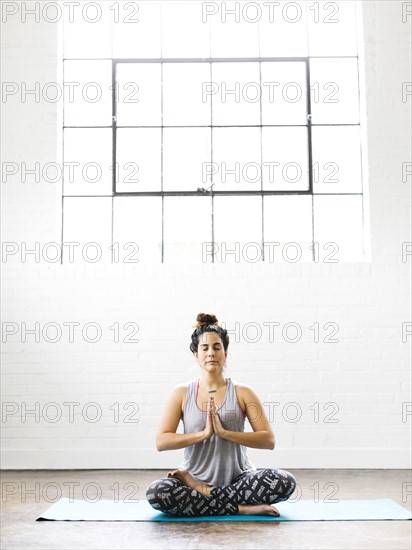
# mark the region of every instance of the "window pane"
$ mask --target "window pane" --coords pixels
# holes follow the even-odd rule
[[[357,56],[356,21],[356,11],[355,2],[345,1],[343,2],[320,2],[308,3],[308,12],[309,56]]]
[[[211,174],[213,170],[211,163],[211,132],[210,128],[165,128],[163,134],[163,190],[176,191],[196,191],[198,187],[203,188],[209,187],[211,183]]]
[[[205,14],[205,19],[211,23],[211,57],[258,57],[259,53],[258,26],[257,20],[258,12],[252,4],[245,8],[242,2],[213,2],[214,6]]]
[[[288,2],[280,2],[272,3],[268,2],[262,6],[262,15],[259,22],[260,40],[260,55],[263,57],[302,57],[308,55],[307,46],[306,3]]]
[[[262,124],[267,125],[290,124],[303,125],[307,125],[306,76],[305,63],[301,62],[295,62],[291,63],[283,62],[265,62],[261,64],[262,82]]]
[[[118,175],[116,189],[118,192],[161,191],[161,130],[156,128],[135,129],[133,128],[124,128],[117,131],[117,157]]]
[[[152,263],[160,263],[162,255],[161,247],[162,243],[162,201],[161,197],[114,197],[113,225],[113,239],[114,243],[119,243],[118,247],[119,253],[119,263],[136,263],[136,259],[141,263],[149,262]]]
[[[356,57],[346,59],[310,59],[311,101],[312,124],[359,124],[358,74],[357,61]]]
[[[268,190],[280,190],[284,191],[301,190],[309,190],[308,165],[308,140],[306,127],[264,127],[262,130],[262,147],[263,165],[262,169],[263,183],[263,189]]]
[[[228,190],[232,191],[239,190],[254,190],[259,191],[261,188],[261,162],[260,139],[260,128],[213,128],[213,162],[212,167],[214,187],[214,191]]]
[[[64,133],[64,195],[112,195],[112,131],[108,128],[91,128],[77,129],[65,128]]]
[[[118,63],[116,79],[118,83],[117,126],[161,126],[161,64],[141,63]]]
[[[104,262],[111,263],[111,251],[110,253],[111,239],[112,198],[100,197],[96,198],[92,197],[83,197],[79,198],[69,197],[64,198],[63,233],[63,243],[80,243],[63,247],[63,262],[76,264],[80,263],[98,263],[92,260],[97,259],[99,263]],[[70,246],[72,250],[71,259],[69,254]]]
[[[167,263],[193,263],[200,264],[202,261],[202,250],[212,249],[212,208],[211,197],[164,197],[164,261]]]
[[[113,15],[113,54],[115,58],[161,58],[161,53],[160,46],[161,42],[160,35],[160,6],[146,2],[119,2],[113,4],[116,15],[116,19]]]
[[[202,22],[202,3],[191,4],[187,2],[179,4],[169,3],[166,2],[162,7],[162,57],[167,58],[179,57],[188,58],[202,57],[200,58],[210,57],[209,22]]]
[[[320,251],[325,250],[323,255],[327,254],[329,263],[336,260],[340,262],[359,262],[364,260],[363,249],[363,215],[362,196],[355,196],[351,195],[345,196],[314,195],[314,240],[318,245]]]
[[[208,106],[212,103],[212,117],[214,125],[260,125],[260,100],[261,90],[260,86],[259,63],[238,63],[216,63],[212,64],[212,85],[205,90],[205,97]]]
[[[64,61],[64,80],[65,84],[64,93],[64,122],[65,126],[111,126],[112,106],[112,96],[111,88],[112,84],[111,71],[111,61]]]
[[[264,197],[264,227],[265,255],[265,261],[284,262],[295,263],[295,261],[311,261],[312,257],[312,196],[282,196],[272,195]]]
[[[362,193],[362,188],[360,133],[359,126],[334,126],[323,127],[319,126],[312,129],[313,173],[313,185],[314,193]]]
[[[66,8],[61,10],[64,18],[64,58],[110,58],[112,55],[112,30],[113,12],[110,8],[110,3],[104,2],[73,3],[66,2]],[[72,4],[70,10],[67,6]]]
[[[214,200],[214,225],[215,261],[223,263],[242,263],[249,262],[254,263],[262,260],[262,201],[260,196],[233,197],[223,196],[216,196]]]
[[[163,66],[163,121],[164,125],[192,126],[201,125],[211,125],[211,112],[209,103],[203,101],[203,93],[204,85],[210,82],[210,63],[165,63]]]

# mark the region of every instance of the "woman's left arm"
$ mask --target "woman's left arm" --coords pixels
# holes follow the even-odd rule
[[[266,414],[262,403],[254,391],[248,386],[242,386],[242,394],[244,399],[246,415],[253,429],[253,432],[242,432],[226,430],[221,423],[215,405],[211,408],[212,420],[215,434],[220,437],[229,441],[242,445],[253,448],[269,449],[273,450],[275,447],[275,437]]]

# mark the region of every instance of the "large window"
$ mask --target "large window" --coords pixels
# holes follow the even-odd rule
[[[102,249],[111,250],[112,259],[153,263],[252,262],[331,262],[364,261],[364,218],[356,2],[85,2],[65,18],[63,33],[64,124],[63,242],[98,243]]]

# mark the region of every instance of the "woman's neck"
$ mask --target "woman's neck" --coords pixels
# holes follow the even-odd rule
[[[226,379],[222,374],[214,376],[209,374],[202,374],[199,380],[199,387],[204,390],[217,390],[226,385]]]

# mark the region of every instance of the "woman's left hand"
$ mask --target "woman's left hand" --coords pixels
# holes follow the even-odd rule
[[[214,431],[215,435],[220,436],[218,437],[223,437],[226,431],[223,427],[220,420],[216,407],[216,404],[213,398],[211,400],[211,405],[210,409],[211,413],[211,417],[213,424]]]

